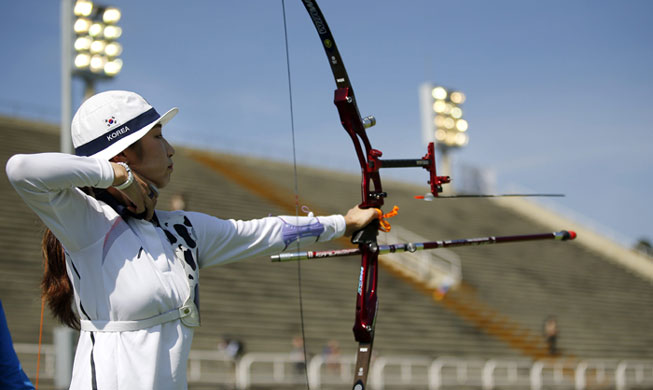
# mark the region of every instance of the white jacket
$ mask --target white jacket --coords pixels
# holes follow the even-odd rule
[[[31,155],[16,155],[9,160],[6,167],[9,180],[23,199],[60,241],[65,249],[68,275],[73,284],[77,309],[81,319],[96,323],[142,320],[178,309],[192,297],[189,285],[189,262],[185,266],[175,254],[174,249],[164,231],[166,222],[187,219],[192,224],[195,260],[200,268],[234,261],[252,256],[281,252],[287,245],[290,237],[296,237],[297,225],[303,226],[302,243],[331,240],[344,234],[345,220],[339,215],[324,217],[271,217],[248,221],[224,220],[200,213],[178,211],[174,212],[156,211],[161,227],[156,227],[153,223],[133,218],[124,219],[107,204],[86,195],[76,187],[108,188],[114,180],[113,170],[109,161],[57,153],[44,153]],[[176,319],[144,329],[129,331],[81,331],[76,353],[71,389],[187,389],[186,367],[194,330]]]

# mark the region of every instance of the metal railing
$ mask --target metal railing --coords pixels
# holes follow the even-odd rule
[[[31,379],[36,377],[38,350],[38,344],[24,344],[18,343],[14,345],[14,349],[19,358],[24,371]],[[55,351],[53,345],[41,345],[41,357],[42,355],[39,377],[46,379],[53,379],[55,372]]]
[[[376,357],[371,363],[369,381],[370,387],[375,390],[396,389],[420,389],[439,390],[461,388],[484,390],[501,389],[566,389],[582,390],[598,388],[609,388],[619,390],[653,388],[653,360],[590,359],[573,361],[558,359],[532,361],[524,359],[479,359],[448,357],[433,359],[422,357],[388,355]],[[303,362],[289,353],[248,353],[235,361],[220,351],[194,350],[190,353],[188,365],[188,384],[213,384],[224,387],[244,390],[259,386],[305,386],[307,380],[305,376]],[[325,388],[341,388],[353,383],[354,356],[318,356],[309,359],[307,369],[310,388],[314,390]],[[15,344],[14,347],[28,376],[35,378],[37,348],[36,344]],[[52,345],[42,345],[41,378],[52,379],[55,371],[54,349]]]

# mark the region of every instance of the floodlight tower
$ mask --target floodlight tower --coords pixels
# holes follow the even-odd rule
[[[61,0],[62,58],[62,97],[61,152],[72,153],[72,144],[70,138],[70,130],[72,99],[72,77],[76,76],[84,80],[84,100],[95,93],[95,83],[99,80],[109,80],[116,76],[122,69],[123,63],[121,57],[122,47],[117,40],[122,35],[122,29],[117,24],[121,17],[121,11],[115,7],[96,4],[89,0],[76,0],[73,7],[72,0]]]
[[[121,14],[117,8],[97,5],[87,0],[78,0],[73,4],[73,0],[61,0],[61,93],[61,119],[60,152],[72,154],[73,150],[70,131],[72,111],[72,76],[81,77],[85,82],[85,99],[93,94],[95,81],[102,79],[111,79],[119,73],[122,67],[122,61],[119,57],[123,49],[117,41],[123,31],[116,23],[120,20]],[[55,363],[54,386],[58,389],[68,388],[72,375],[75,336],[73,330],[67,327],[58,327],[54,329]]]

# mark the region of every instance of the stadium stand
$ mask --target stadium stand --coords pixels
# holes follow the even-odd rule
[[[380,304],[375,341],[376,354],[435,358],[443,356],[480,359],[503,358],[545,359],[547,353],[542,334],[543,320],[555,314],[560,330],[558,341],[561,359],[650,359],[653,355],[653,333],[649,330],[653,319],[653,287],[651,280],[601,254],[601,250],[572,242],[546,242],[462,248],[453,251],[462,259],[462,284],[437,301],[433,290],[403,276],[386,259],[380,272],[379,291]],[[291,352],[293,338],[301,334],[297,263],[272,263],[264,256],[201,271],[202,326],[195,334],[193,350],[215,350],[219,339],[226,336],[243,341],[245,352]],[[166,210],[175,194],[183,194],[189,210],[204,212],[223,218],[250,219],[269,215],[295,215],[292,166],[245,157],[178,148],[172,184],[161,193],[160,206]],[[15,344],[34,344],[38,342],[40,305],[39,285],[42,268],[40,239],[44,226],[18,197],[3,174],[0,186],[0,251],[0,294]],[[412,198],[425,189],[400,183],[384,183],[391,195],[386,204],[400,206],[400,213],[391,223],[433,239],[442,239],[552,231],[504,205],[484,199],[441,200],[425,204]],[[336,340],[344,354],[356,350],[351,331],[358,274],[358,258],[339,258],[301,263],[301,295],[308,353],[318,356],[329,341]],[[359,179],[354,176],[302,167],[298,171],[300,202],[318,214],[341,213],[359,201]],[[3,166],[12,154],[54,151],[58,149],[57,125],[0,116],[0,160]],[[46,311],[43,344],[52,344],[52,329],[58,325]],[[35,362],[22,361],[29,376],[34,378]],[[316,245],[316,249],[348,245],[342,242]]]

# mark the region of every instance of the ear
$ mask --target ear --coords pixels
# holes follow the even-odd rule
[[[124,152],[125,151],[121,152],[117,155],[110,159],[109,161],[114,162],[119,162],[128,163],[128,159]]]

